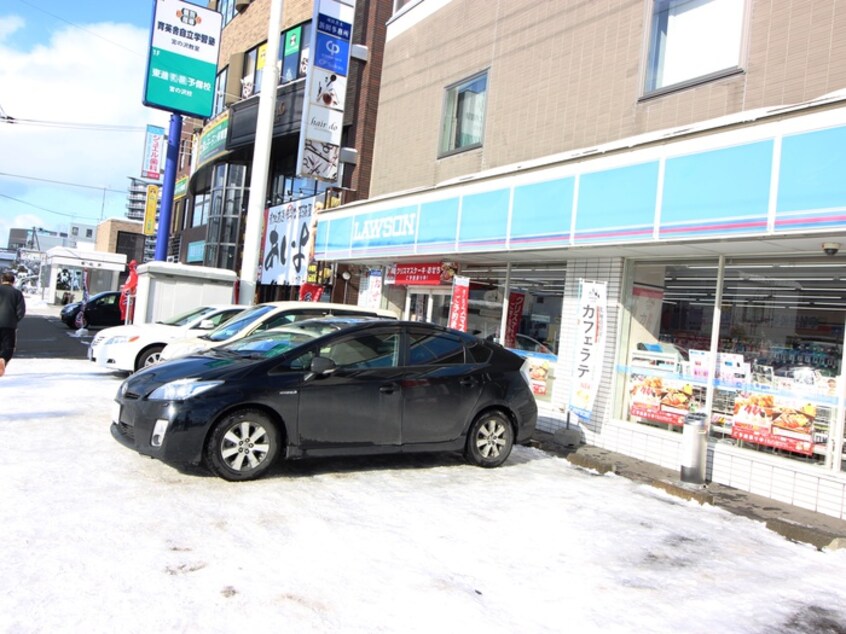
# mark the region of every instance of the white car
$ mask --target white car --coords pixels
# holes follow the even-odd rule
[[[160,357],[162,361],[185,356],[240,339],[249,335],[303,320],[327,316],[365,316],[396,319],[396,314],[389,310],[364,308],[353,305],[318,302],[282,301],[258,304],[247,309],[226,323],[212,331],[197,337],[187,337],[170,342],[162,351]]]
[[[214,329],[245,309],[244,305],[229,304],[200,306],[157,323],[118,326],[105,329],[99,332],[89,345],[88,358],[106,368],[118,371],[132,372],[158,362],[162,350],[172,340],[191,335],[196,336]]]

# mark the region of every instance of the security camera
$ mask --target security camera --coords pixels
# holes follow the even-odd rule
[[[837,242],[826,242],[822,244],[822,248],[825,254],[829,256],[835,256],[839,251],[841,245]]]

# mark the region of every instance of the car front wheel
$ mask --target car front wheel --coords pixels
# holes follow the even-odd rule
[[[230,481],[242,481],[259,477],[271,466],[279,451],[279,433],[276,425],[268,416],[257,410],[241,410],[228,415],[215,426],[206,449],[206,464],[215,475]]]
[[[164,346],[159,345],[157,346],[153,346],[145,350],[139,357],[136,362],[135,371],[139,370],[158,363]]]
[[[488,412],[479,416],[471,426],[468,436],[465,454],[468,461],[479,466],[488,468],[500,466],[509,456],[513,446],[514,438],[514,432],[509,420],[500,412]]]

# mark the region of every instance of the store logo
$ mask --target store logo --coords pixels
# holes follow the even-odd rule
[[[176,12],[177,16],[182,23],[192,26],[195,26],[200,24],[202,20],[198,15],[196,11],[184,8]]]
[[[416,224],[416,213],[409,213],[389,217],[367,220],[360,223],[354,220],[353,235],[353,241],[366,241],[375,238],[413,236],[415,232]]]

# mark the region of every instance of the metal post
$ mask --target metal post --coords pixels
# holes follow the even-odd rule
[[[168,136],[165,170],[160,205],[160,211],[157,232],[154,261],[165,261],[167,257],[167,250],[169,238],[171,215],[178,162],[179,148],[182,129],[182,116],[172,112]]]
[[[283,0],[271,0],[264,72],[262,78],[259,98],[249,197],[246,218],[239,291],[239,303],[247,305],[254,304],[261,245],[260,245],[265,204],[273,130],[276,95],[279,77],[277,65],[283,8]]]
[[[506,265],[506,274],[503,289],[502,311],[500,323],[499,334],[497,340],[501,345],[505,346],[505,333],[507,328],[510,299],[510,293],[511,271],[512,265],[509,261]]]

